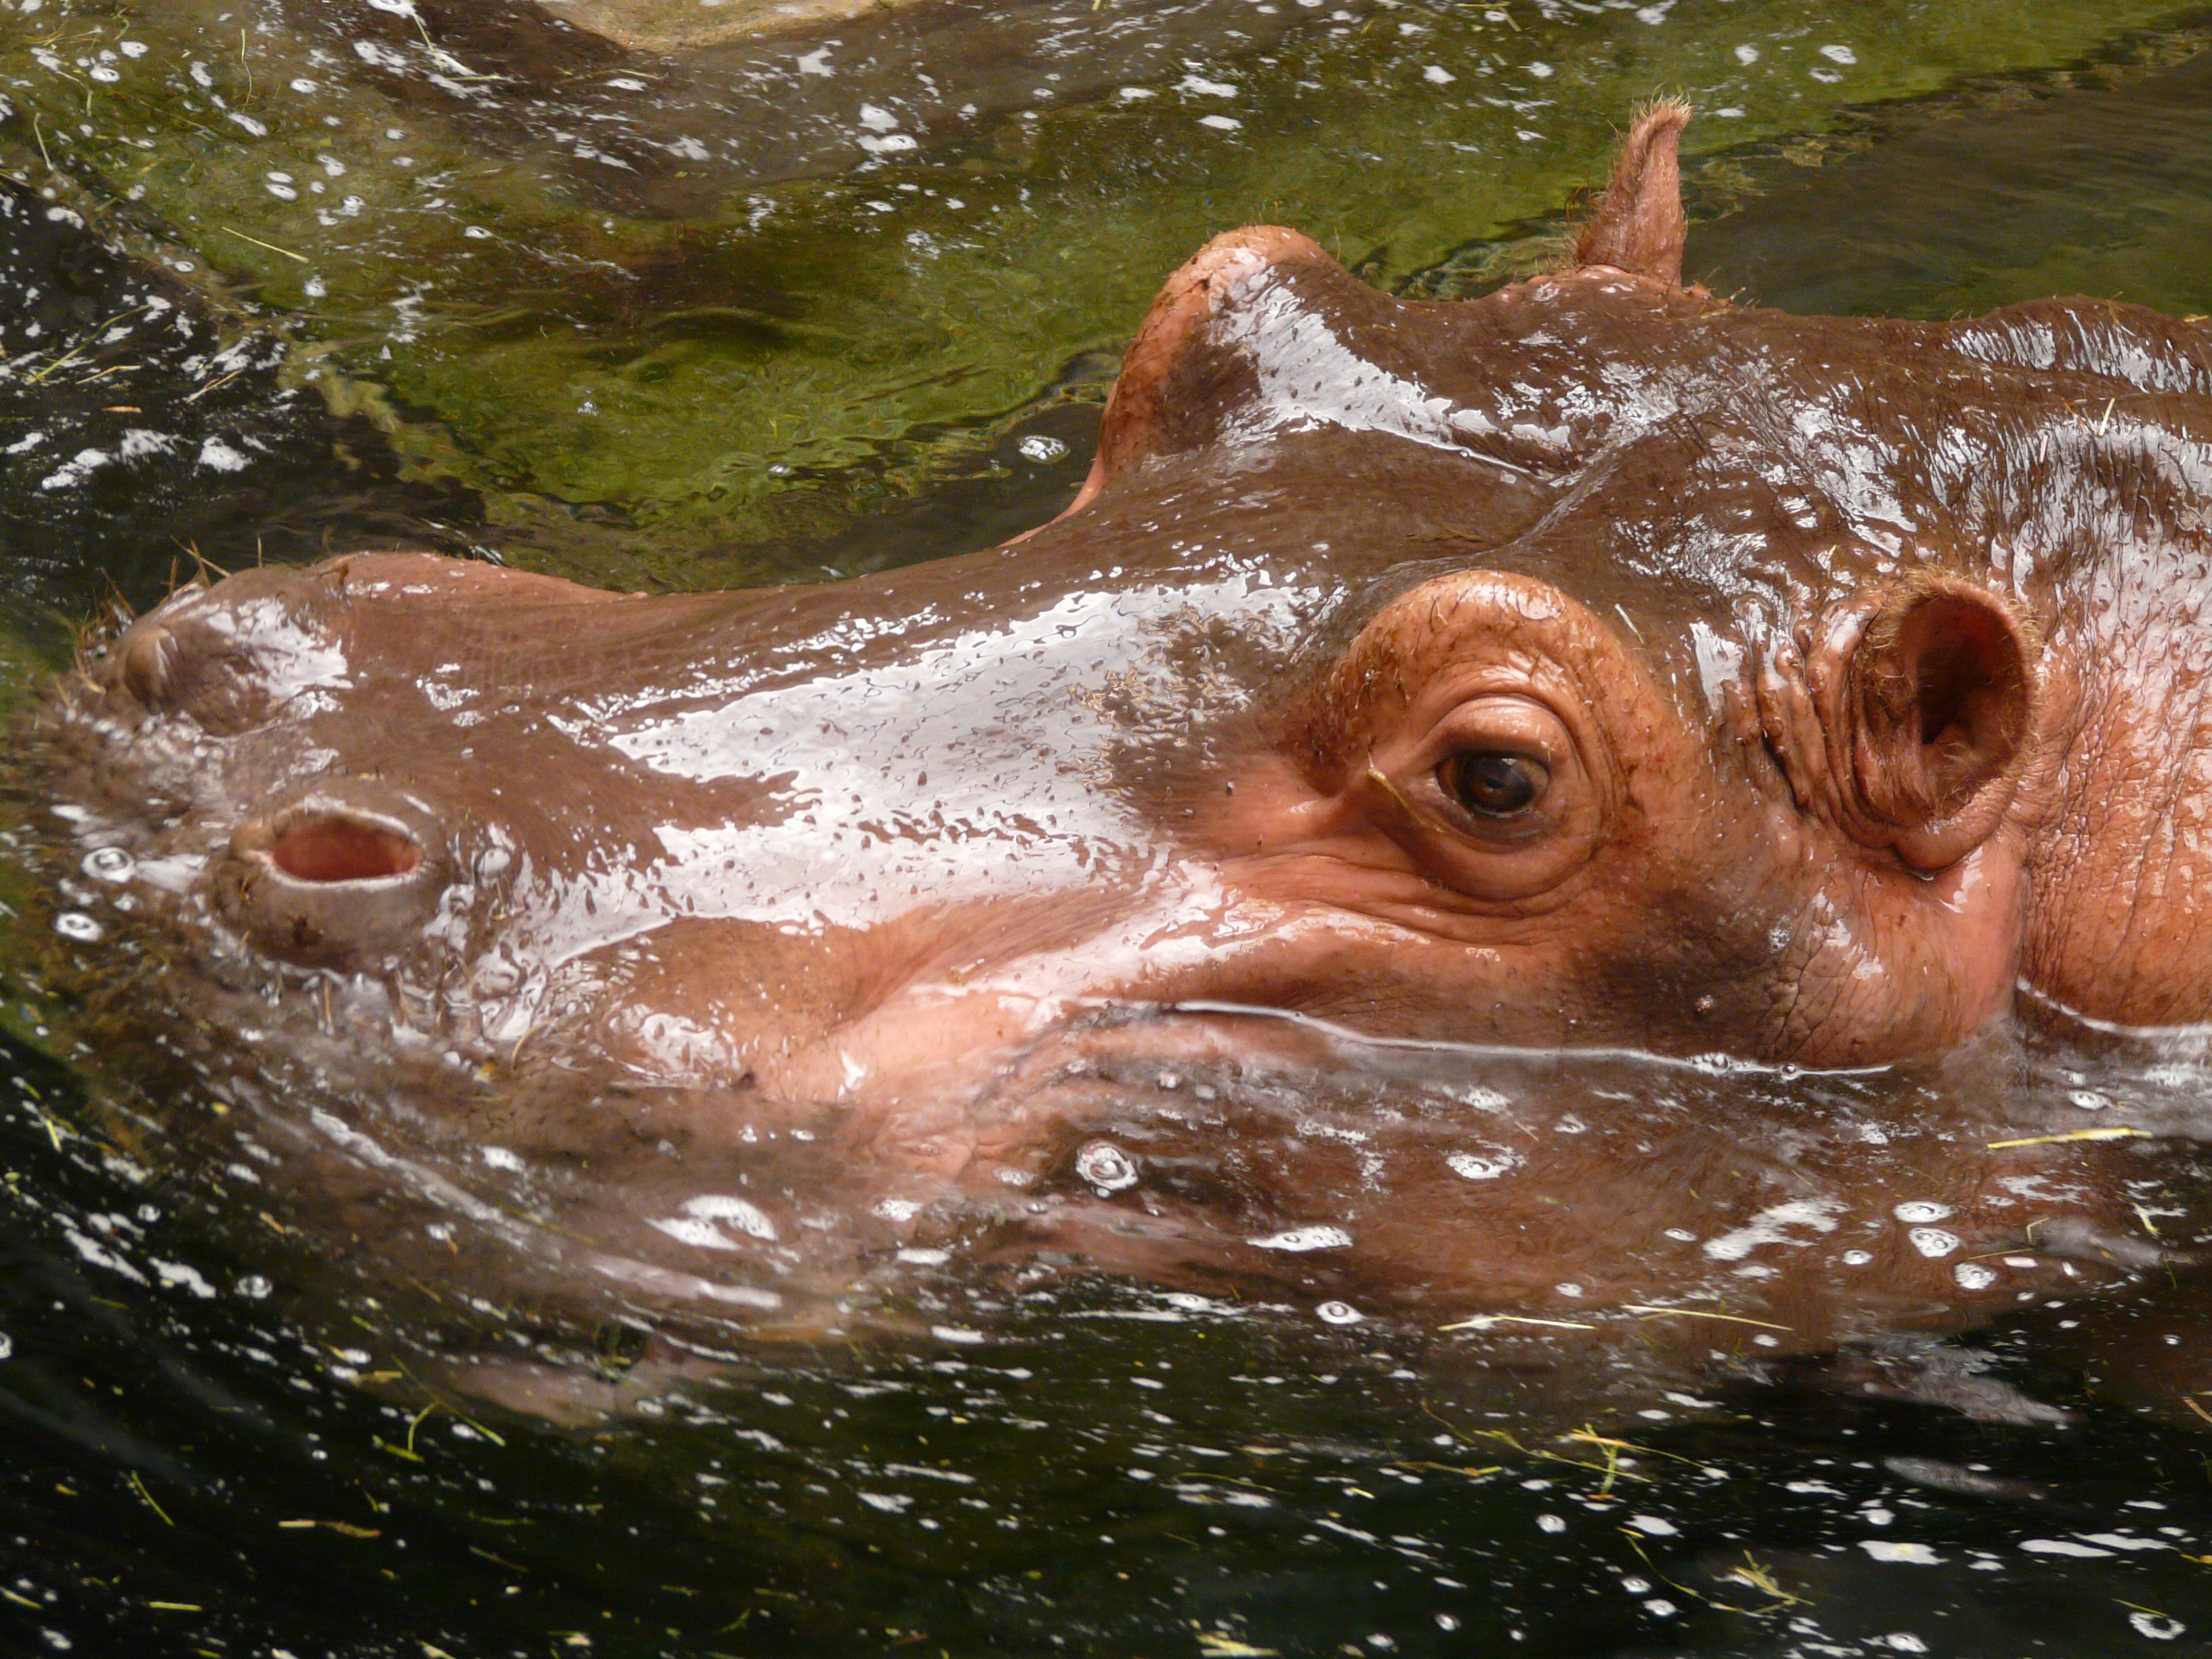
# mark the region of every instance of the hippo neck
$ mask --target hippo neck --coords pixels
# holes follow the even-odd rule
[[[2021,977],[2036,993],[2079,1014],[2136,1025],[2194,1024],[2212,1014],[2212,685],[2206,680],[2212,628],[2203,596],[2212,590],[2212,549],[2170,545],[2100,560],[2058,595],[2049,622],[2046,672],[2056,696],[2057,759],[2049,793],[2029,850],[2033,881]]]

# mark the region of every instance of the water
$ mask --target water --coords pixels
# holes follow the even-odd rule
[[[2212,74],[2198,21],[2153,5],[1535,8],[921,6],[764,42],[632,60],[520,7],[21,7],[0,16],[0,537],[6,681],[17,695],[65,659],[71,624],[118,594],[143,607],[198,555],[228,567],[366,544],[428,544],[632,586],[696,586],[853,571],[963,550],[1047,516],[1080,477],[1114,354],[1160,276],[1212,230],[1256,218],[1303,223],[1385,285],[1465,293],[1540,258],[1631,99],[1662,86],[1725,110],[1693,129],[1692,274],[1787,307],[1939,315],[2069,289],[2211,310]],[[2212,1623],[2212,1466],[2184,1395],[2212,1382],[2201,1289],[2186,1272],[2100,1273],[1958,1339],[1878,1345],[1840,1366],[1784,1356],[1753,1329],[1588,1343],[1563,1291],[1538,1310],[1558,1326],[1445,1332],[1457,1311],[1364,1309],[1316,1252],[1283,1251],[1276,1279],[1195,1287],[1058,1276],[1027,1258],[909,1265],[849,1337],[739,1345],[702,1323],[648,1330],[565,1304],[463,1231],[445,1267],[387,1255],[372,1225],[391,1184],[359,1182],[337,1212],[301,1198],[286,1100],[225,1102],[154,1055],[104,1055],[98,1006],[160,967],[123,951],[100,872],[82,878],[100,939],[7,946],[0,1084],[1,1632],[27,1653],[1287,1653],[2101,1654],[2200,1650]],[[1353,1123],[1374,1102],[1462,1114],[1483,1090],[1615,1134],[1646,1120],[1713,1139],[1731,1124],[1850,1123],[1899,1203],[1929,1202],[1984,1128],[2140,1126],[2153,1133],[2052,1154],[2125,1190],[2137,1243],[2207,1234],[2201,1040],[1998,1036],[1948,1066],[1856,1081],[1358,1053],[1342,1079],[1288,1079],[1297,1109]],[[1886,1206],[1841,1218],[1887,1236],[1972,1220]],[[1741,1162],[1788,1165],[1790,1145],[1748,1133]],[[1111,1190],[1124,1171],[1102,1152],[1080,1173]],[[1787,1261],[1803,1225],[1745,1254]]]

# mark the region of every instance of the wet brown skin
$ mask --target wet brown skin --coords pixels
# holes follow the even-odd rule
[[[1252,1272],[1474,1312],[1643,1305],[1696,1296],[1788,1328],[1790,1346],[1974,1315],[1952,1255],[1906,1249],[1894,1201],[1950,1208],[1968,1254],[2065,1237],[1987,1295],[2039,1294],[2124,1206],[2078,1150],[1984,1150],[2040,1128],[1986,1037],[2021,995],[2100,1021],[2160,1025],[2212,1017],[2205,596],[2212,587],[2212,331],[2119,304],[2052,300],[1951,325],[1789,317],[1681,287],[1675,108],[1642,119],[1573,268],[1464,303],[1403,302],[1363,286],[1297,232],[1261,228],[1219,238],[1171,278],[1131,349],[1077,506],[1019,542],[932,566],[813,588],[646,599],[431,556],[367,556],[191,586],[126,631],[57,695],[33,764],[83,855],[130,854],[127,881],[72,876],[64,895],[91,907],[119,884],[179,956],[161,995],[229,1057],[201,1073],[256,1103],[304,1094],[427,1167],[490,1144],[516,1152],[562,1263],[643,1297],[764,1310],[852,1291],[915,1240],[985,1212],[1084,1261],[1167,1279]],[[1879,1085],[1880,1139],[1747,1085],[1732,1102],[1671,1091],[1651,1060],[1593,1059],[1632,1075],[1469,1107],[1480,1053],[1372,1048],[1372,1040],[1865,1067],[1963,1056],[1996,1081],[1941,1123],[1918,1118],[1917,1072]],[[1425,1053],[1419,1109],[1373,1094],[1378,1055]],[[1490,1137],[1516,1147],[1510,1178],[1457,1175],[1445,1158]],[[1252,1240],[1342,1222],[1348,1242],[1306,1253]],[[1135,1161],[1136,1183],[1091,1180],[1102,1134]]]

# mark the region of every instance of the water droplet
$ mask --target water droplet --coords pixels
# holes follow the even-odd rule
[[[1327,1249],[1349,1248],[1353,1243],[1352,1237],[1343,1229],[1333,1226],[1315,1226],[1291,1230],[1265,1237],[1247,1239],[1246,1243],[1256,1248],[1294,1253]]]
[[[1333,1325],[1342,1326],[1361,1322],[1364,1317],[1356,1308],[1343,1301],[1331,1300],[1318,1304],[1315,1310],[1316,1316],[1324,1322]]]
[[[1103,1192],[1115,1192],[1133,1186],[1139,1179],[1139,1172],[1133,1160],[1121,1149],[1107,1141],[1093,1141],[1082,1147],[1076,1157],[1076,1169],[1079,1176]]]
[[[1509,1153],[1486,1158],[1467,1152],[1455,1152],[1447,1155],[1446,1161],[1449,1168],[1461,1177],[1471,1181],[1486,1181],[1498,1178],[1510,1170],[1519,1160]]]
[[[97,942],[105,932],[100,924],[91,916],[77,911],[69,911],[59,914],[54,920],[54,930],[67,939],[82,943]]]
[[[112,883],[126,882],[135,873],[136,861],[132,854],[121,847],[110,846],[99,848],[87,854],[81,864],[84,873],[94,878]]]

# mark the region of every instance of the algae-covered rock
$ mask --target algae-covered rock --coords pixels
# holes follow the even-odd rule
[[[678,51],[751,36],[794,31],[810,24],[834,21],[888,6],[888,0],[536,0],[540,6],[628,49],[661,52]]]

